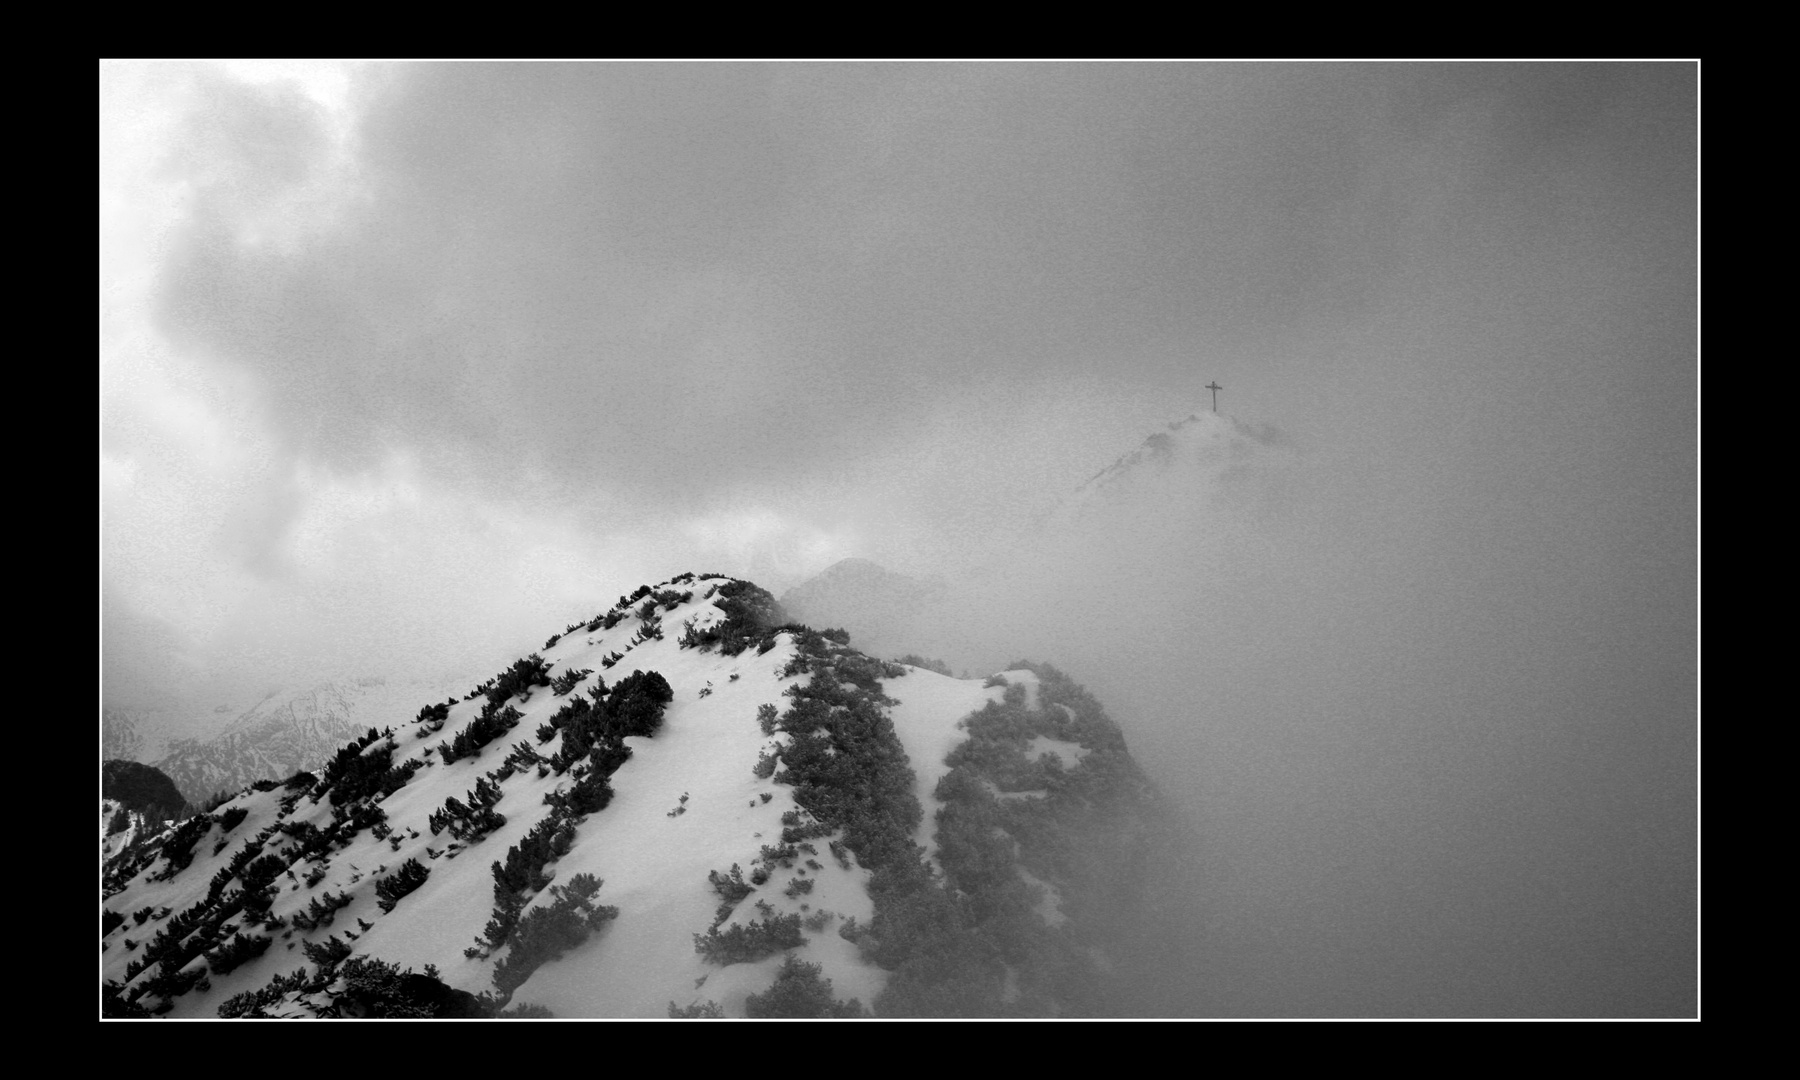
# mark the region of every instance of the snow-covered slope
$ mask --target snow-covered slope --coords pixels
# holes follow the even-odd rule
[[[1121,497],[1173,469],[1187,468],[1196,474],[1188,483],[1229,478],[1232,471],[1286,444],[1283,436],[1270,425],[1253,425],[1235,417],[1216,413],[1198,413],[1167,425],[1166,430],[1152,433],[1137,447],[1080,485],[1061,509],[1069,511],[1111,498]]]
[[[805,627],[772,628],[780,609],[749,582],[683,575],[564,632],[473,694],[351,743],[318,775],[258,784],[206,815],[183,823],[109,878],[102,960],[111,1011],[149,1010],[174,1016],[432,1014],[532,1005],[560,1016],[668,1016],[672,1007],[728,1015],[836,1014],[1049,1015],[1106,1011],[1108,942],[1132,930],[1148,863],[1168,840],[1159,801],[1092,700],[1048,667],[970,682],[874,659]]]

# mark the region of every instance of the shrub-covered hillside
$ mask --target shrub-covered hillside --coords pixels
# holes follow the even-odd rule
[[[717,575],[685,575],[623,595],[610,608],[574,622],[469,692],[367,730],[314,771],[256,784],[135,844],[108,872],[102,910],[103,1014],[118,1016],[707,1016],[1068,1015],[1112,1012],[1108,951],[1145,901],[1146,868],[1167,852],[1158,801],[1097,704],[1051,668],[1020,665],[993,680],[964,680],[859,653],[842,631],[792,624],[760,587]]]

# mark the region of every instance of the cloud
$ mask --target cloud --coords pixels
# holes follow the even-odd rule
[[[465,464],[524,459],[564,478],[606,476],[609,486],[660,499],[705,496],[903,432],[973,382],[1001,376],[1026,384],[1079,377],[1130,353],[1126,376],[1167,376],[1169,338],[1238,339],[1272,307],[1336,302],[1330,281],[1380,264],[1399,196],[1364,177],[1401,146],[1377,117],[1360,144],[1337,130],[1371,108],[1367,76],[1303,75],[1293,85],[1254,69],[910,66],[882,72],[752,65],[417,65],[354,69],[346,130],[296,87],[202,78],[171,168],[192,197],[159,276],[158,326],[184,349],[254,376],[270,396],[271,418],[297,452],[364,469],[393,444],[469,450]]]

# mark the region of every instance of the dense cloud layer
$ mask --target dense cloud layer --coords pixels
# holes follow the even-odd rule
[[[1064,666],[1094,689],[1202,817],[1239,909],[1281,913],[1214,936],[1240,996],[1215,1008],[1398,1009],[1439,998],[1490,1011],[1684,1007],[1691,937],[1695,529],[1695,73],[1689,65],[379,65],[210,68],[120,65],[102,70],[102,387],[103,693],[109,704],[291,679],[492,669],[625,589],[687,569],[745,574],[779,591],[847,555],[989,588],[990,611],[963,631]],[[1015,543],[1057,501],[1163,424],[1204,408],[1216,379],[1224,412],[1287,434],[1279,459],[1191,545],[1154,520],[1126,530],[1135,539],[1019,556]],[[1155,596],[1117,595],[1146,566],[1164,575]],[[1617,926],[1638,927],[1629,950],[1598,944]],[[1077,598],[1093,632],[1065,632]]]

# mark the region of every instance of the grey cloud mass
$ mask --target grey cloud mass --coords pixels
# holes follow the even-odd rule
[[[1058,554],[1000,575],[1016,605],[985,628],[1090,684],[1195,818],[1218,876],[1196,924],[1221,991],[1173,978],[1194,1009],[1269,1015],[1408,1015],[1448,1006],[1483,1015],[1689,1015],[1693,1012],[1697,586],[1697,68],[1688,64],[732,64],[320,64],[268,74],[246,66],[103,65],[102,526],[104,701],[369,668],[486,674],[620,591],[685,570],[743,573],[778,591],[849,555],[974,582],[1046,508],[1164,424],[1209,407],[1204,383],[1223,383],[1220,411],[1283,431],[1292,445],[1213,545]],[[1080,613],[1137,602],[1173,629],[1148,636],[1113,612],[1078,634]],[[1124,598],[1130,570],[1170,575],[1161,598]]]

